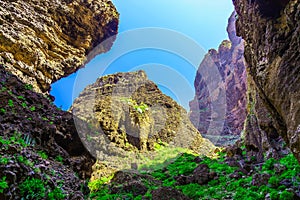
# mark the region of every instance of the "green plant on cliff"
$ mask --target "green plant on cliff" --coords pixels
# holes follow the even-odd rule
[[[0,193],[3,193],[5,191],[3,190],[9,187],[6,181],[6,177],[4,175],[4,178],[3,176],[1,180],[0,178]]]
[[[137,101],[131,98],[121,98],[121,100],[127,102],[128,105],[132,107],[135,111],[141,114],[142,114],[149,110],[149,109],[148,105],[142,102],[138,104],[139,103],[135,102]]]
[[[33,90],[33,86],[30,84],[25,84],[24,86],[26,90]]]
[[[66,195],[65,195],[60,187],[54,187],[56,188],[48,193],[48,198],[46,199],[53,200],[60,200],[65,199]]]
[[[37,199],[35,200],[43,199],[46,195],[46,189],[44,184],[42,180],[34,178],[27,178],[26,180],[19,185],[20,193],[24,200],[25,199]]]

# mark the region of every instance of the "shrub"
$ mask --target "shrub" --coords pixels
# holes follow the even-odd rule
[[[63,192],[61,188],[57,187],[54,189],[54,190],[48,193],[48,198],[46,199],[53,200],[60,200],[65,198],[66,196]]]
[[[6,177],[4,176],[0,181],[0,193],[3,193],[4,191],[4,189],[8,188],[8,185],[6,181]]]
[[[31,178],[27,178],[26,180],[19,185],[20,193],[24,200],[25,199],[32,199],[36,200],[43,199],[45,196],[46,189],[45,188],[43,181],[39,179]]]
[[[294,194],[285,190],[286,191],[283,191],[280,195],[279,199],[282,200],[293,200],[294,198]]]

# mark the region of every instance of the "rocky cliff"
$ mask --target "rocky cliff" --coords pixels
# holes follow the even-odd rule
[[[33,85],[35,90],[39,92],[44,92],[49,91],[50,84],[76,71],[83,66],[87,59],[95,55],[109,50],[112,44],[114,37],[117,33],[118,21],[118,13],[110,0],[92,0],[88,1],[78,0],[59,0],[55,1],[47,0],[31,0],[27,1],[15,0],[12,1],[0,0],[0,61],[6,65],[7,70],[18,76],[24,82]],[[111,39],[103,43],[106,38]]]
[[[28,199],[42,199],[38,196],[34,197],[29,195],[39,195],[49,196],[51,192],[56,191],[61,192],[65,199],[83,199],[84,195],[88,193],[84,179],[90,178],[92,171],[92,166],[95,162],[95,160],[82,143],[75,126],[72,114],[67,112],[62,111],[52,104],[53,98],[34,92],[32,86],[24,84],[19,78],[6,71],[3,65],[0,63],[0,170],[0,180],[4,177],[8,187],[0,192],[0,199],[19,199],[28,195]],[[31,194],[35,192],[38,194]]]
[[[109,50],[115,38],[118,26],[118,13],[110,0],[64,0],[50,1],[30,0],[26,1],[14,0],[0,0],[0,150],[0,199],[83,199],[89,192],[86,181],[92,175],[92,167],[96,160],[84,146],[77,132],[72,113],[62,111],[52,104],[54,98],[46,95],[50,88],[50,84],[76,71],[95,55]]]
[[[200,65],[194,83],[196,93],[194,100],[190,102],[190,118],[192,122],[203,135],[204,137],[208,137],[215,143],[219,145],[225,145],[232,142],[239,137],[243,129],[244,123],[246,116],[246,73],[243,52],[244,54],[244,43],[242,39],[236,35],[235,23],[236,19],[236,13],[234,12],[229,19],[227,30],[230,41],[227,40],[223,41],[218,50],[211,49]],[[217,102],[220,98],[215,95],[219,95],[219,91],[224,90],[226,104],[224,108],[226,111],[224,118],[220,119],[220,123],[224,123],[224,127],[220,130],[216,131],[208,131],[211,122],[216,119],[213,112],[212,107],[218,104]],[[203,72],[205,68],[208,70],[212,65],[217,66],[221,79],[211,79],[211,77],[206,77]],[[209,89],[208,85],[213,83],[210,82],[216,82],[213,89]]]
[[[248,107],[252,109],[247,118],[247,126],[257,131],[247,131],[245,137],[252,139],[246,140],[246,146],[260,152],[263,148],[264,141],[268,141],[275,139],[279,136],[283,138],[288,146],[300,162],[300,159],[300,78],[300,57],[299,53],[300,39],[300,4],[299,0],[272,1],[264,0],[255,0],[251,1],[245,0],[233,0],[238,16],[236,25],[238,35],[242,37],[245,41],[245,57],[248,67],[249,85],[249,105]],[[260,119],[265,118],[257,108],[259,107],[265,109],[271,114],[267,116],[273,120],[266,123],[261,123],[266,121]]]
[[[116,150],[120,156],[124,151],[141,152],[153,151],[158,144],[191,149],[200,154],[210,154],[215,148],[212,143],[202,137],[189,120],[186,111],[173,100],[169,97],[163,94],[153,82],[149,80],[143,71],[127,73],[119,73],[112,75],[108,75],[100,78],[93,84],[87,87],[74,102],[72,106],[73,114],[77,117],[87,121],[95,130],[91,133],[86,132],[84,127],[78,122],[79,132],[86,141],[88,148],[97,155],[98,159],[109,160],[106,156],[110,156]],[[110,147],[116,147],[115,150],[108,151]]]

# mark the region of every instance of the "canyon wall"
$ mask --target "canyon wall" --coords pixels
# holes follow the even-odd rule
[[[199,67],[194,83],[196,94],[194,100],[190,102],[190,119],[203,136],[211,139],[215,144],[224,145],[232,143],[235,139],[239,138],[244,126],[244,122],[246,117],[246,74],[244,58],[244,43],[241,37],[236,36],[235,21],[236,23],[236,13],[234,12],[229,19],[227,30],[230,41],[224,40],[217,50],[211,49],[202,62]],[[217,119],[213,117],[214,115],[212,107],[218,104],[220,98],[215,94],[219,95],[219,91],[224,90],[226,105],[223,105],[225,110],[225,116],[221,119]],[[212,79],[201,72],[207,70],[213,65],[218,68],[220,79]],[[208,132],[209,127],[213,120],[219,120],[221,125],[225,125],[220,131],[212,131]],[[208,85],[213,83],[210,82],[216,82],[213,89],[209,89]]]
[[[242,37],[245,41],[245,58],[248,66],[247,69],[249,78],[248,85],[249,95],[248,110],[250,110],[246,122],[247,124],[245,136],[248,148],[261,152],[264,148],[263,144],[281,136],[300,162],[300,59],[299,49],[300,45],[300,0],[271,1],[265,0],[255,0],[251,1],[245,0],[233,0],[238,16],[236,25],[238,35]],[[270,113],[267,117],[261,112],[260,112],[261,108]],[[267,118],[272,119],[266,121]]]
[[[27,1],[15,0],[12,1],[0,0],[0,62],[5,64],[7,70],[18,76],[25,83],[32,84],[36,92],[45,92],[49,90],[52,83],[75,72],[86,63],[85,62],[95,55],[109,50],[117,33],[118,23],[118,13],[110,0],[93,0],[89,1],[79,0],[31,0]],[[103,43],[107,38],[111,39]],[[88,56],[91,51],[92,55]]]

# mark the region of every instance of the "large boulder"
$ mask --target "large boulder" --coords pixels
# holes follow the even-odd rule
[[[94,56],[98,54],[109,50],[117,33],[118,23],[118,14],[113,4],[108,0],[92,0],[88,1],[78,0],[30,0],[26,1],[16,0],[0,0],[0,62],[6,64],[6,69],[19,77],[25,83],[29,83],[33,85],[35,90],[39,92],[45,92],[50,90],[50,84],[75,72]],[[103,43],[107,38],[111,39]]]
[[[247,138],[252,138],[251,141],[256,141],[257,146],[248,144],[260,152],[262,148],[263,140],[269,140],[281,136],[285,141],[300,162],[300,68],[300,57],[299,53],[300,39],[300,0],[294,0],[277,1],[259,0],[249,1],[247,0],[233,0],[238,16],[237,25],[237,32],[245,41],[245,57],[248,67],[248,75],[251,80],[249,81],[248,88],[250,95],[248,106],[251,111],[247,118],[247,125],[257,131],[249,131],[245,134]],[[257,110],[257,103],[268,111],[272,120],[270,123],[259,119],[263,117],[261,112]],[[260,121],[263,121],[265,125],[272,128],[265,128],[265,126],[261,126]]]

